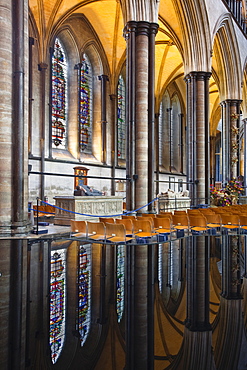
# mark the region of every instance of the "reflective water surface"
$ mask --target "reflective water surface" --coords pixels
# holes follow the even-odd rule
[[[247,306],[246,255],[247,235],[194,235],[158,243],[142,244],[92,244],[87,240],[58,239],[0,240],[1,307],[0,314],[1,346],[0,369],[7,369],[142,369],[219,369],[240,370],[247,369]]]

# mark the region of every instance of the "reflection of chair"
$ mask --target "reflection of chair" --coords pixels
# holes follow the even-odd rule
[[[111,217],[99,217],[99,222],[108,223],[115,223],[115,219]]]
[[[188,215],[189,221],[190,229],[192,233],[203,233],[209,230],[207,226],[207,221],[205,217],[201,214],[200,213],[198,214],[190,214]]]
[[[239,218],[239,216],[238,215],[234,215],[225,213],[223,214],[224,213],[220,214],[221,219],[222,227],[223,230],[238,231],[240,227]]]
[[[132,236],[133,234],[133,223],[131,219],[116,219],[116,224],[123,224],[125,227],[126,231],[126,235],[128,236]]]
[[[87,222],[83,220],[79,221],[73,220],[71,220],[71,232],[73,232],[73,236],[80,237],[87,236]],[[75,231],[75,235],[74,233]]]
[[[133,237],[127,237],[126,234],[126,230],[124,224],[117,224],[109,223],[105,223],[106,231],[106,240],[116,243],[124,243],[133,239]]]
[[[90,239],[99,240],[104,240],[105,238],[105,226],[103,222],[94,222],[88,221],[87,224],[87,228],[88,236]]]
[[[136,238],[137,239],[141,239],[138,241],[142,242],[145,242],[145,239],[149,239],[157,235],[157,234],[152,231],[152,226],[149,220],[144,219],[142,220],[133,220],[133,231]],[[141,240],[142,239],[144,240]]]

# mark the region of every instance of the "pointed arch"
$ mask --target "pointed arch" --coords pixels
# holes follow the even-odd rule
[[[215,58],[216,65],[215,68],[218,75],[220,98],[221,102],[227,99],[241,99],[241,80],[242,80],[240,56],[237,40],[231,17],[229,14],[223,14],[219,19],[216,25],[213,33],[214,37],[213,50],[213,58]]]
[[[178,19],[182,30],[184,45],[184,61],[185,75],[192,71],[199,71],[210,72],[211,68],[211,50],[212,48],[210,36],[210,30],[205,1],[201,0],[188,2],[189,1],[182,1],[174,0],[174,6],[178,15]]]

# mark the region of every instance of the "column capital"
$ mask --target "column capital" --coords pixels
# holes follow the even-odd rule
[[[189,73],[184,77],[185,82],[188,83],[193,79],[194,80],[208,80],[211,76],[211,72],[195,71],[193,71]]]
[[[98,76],[98,79],[101,81],[109,81],[109,79],[107,75],[101,74],[103,75]]]
[[[46,70],[48,68],[48,64],[47,64],[43,62],[42,62],[38,64],[38,69],[39,71]]]

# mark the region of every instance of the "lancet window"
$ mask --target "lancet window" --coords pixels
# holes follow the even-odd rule
[[[54,44],[54,49],[52,57],[52,69],[51,73],[52,77],[51,85],[52,93],[51,91],[52,121],[52,147],[57,148],[65,149],[66,145],[67,123],[67,61],[64,49],[59,39],[57,37]]]
[[[126,94],[125,83],[122,75],[121,74],[118,81],[117,92],[117,100],[118,104],[117,109],[117,148],[118,158],[121,159],[126,159],[126,129],[125,114]]]
[[[92,66],[88,57],[84,52],[82,59],[80,67],[79,84],[79,146],[80,152],[84,152],[91,153],[92,149],[92,123],[93,101],[93,79]]]

